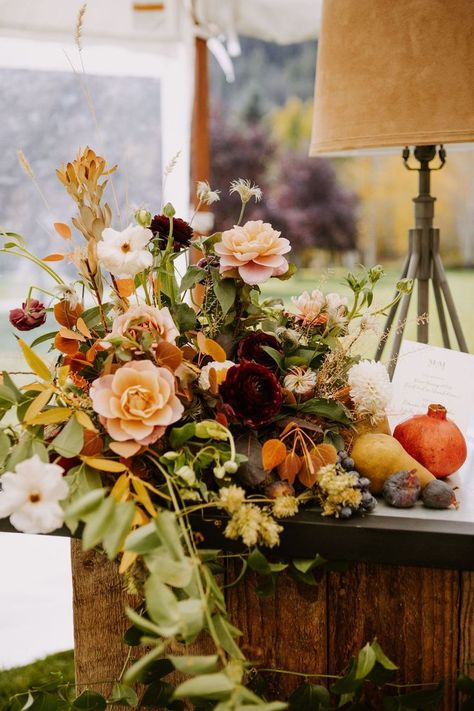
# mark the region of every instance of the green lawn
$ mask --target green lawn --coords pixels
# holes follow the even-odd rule
[[[346,270],[340,268],[323,273],[310,270],[301,270],[291,279],[287,281],[272,279],[263,286],[263,293],[267,296],[283,298],[288,307],[291,303],[291,296],[300,294],[304,290],[310,291],[315,288],[319,288],[325,293],[334,291],[350,296],[350,290],[344,285],[343,280]],[[474,353],[474,269],[468,270],[452,270],[448,272],[448,279],[464,331],[470,352]],[[394,286],[399,277],[399,272],[392,269],[388,271],[386,276],[376,287],[374,303],[378,306],[384,306],[393,298]],[[430,308],[434,311],[429,323],[430,331],[430,344],[443,346],[435,308],[434,297],[431,292],[430,297]],[[413,294],[404,337],[416,341],[416,288]],[[367,356],[373,354],[377,341],[376,337],[367,337],[364,344]],[[452,345],[456,343],[453,336]],[[383,316],[380,323],[383,324]]]
[[[9,699],[16,694],[24,692],[36,686],[40,686],[56,681],[59,683],[74,682],[73,650],[51,655],[32,664],[3,671],[0,670],[0,709],[4,709]]]

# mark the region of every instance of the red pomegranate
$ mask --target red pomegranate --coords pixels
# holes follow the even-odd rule
[[[462,433],[454,422],[447,418],[447,409],[441,404],[431,404],[428,408],[427,414],[414,416],[397,425],[394,431],[393,435],[410,455],[431,472],[437,478],[444,478],[456,472],[466,460],[467,454],[467,448],[465,439]]]

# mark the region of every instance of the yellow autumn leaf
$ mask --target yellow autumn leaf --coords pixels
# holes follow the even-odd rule
[[[25,392],[29,391],[42,392],[48,389],[49,391],[49,385],[42,383],[34,382],[32,383],[26,384],[19,387],[20,390]]]
[[[218,343],[212,339],[206,338],[202,332],[197,333],[197,342],[199,349],[202,354],[211,356],[215,361],[219,362],[223,362],[227,359],[226,353],[222,347]]]
[[[129,477],[125,474],[122,474],[117,480],[114,485],[111,491],[110,496],[119,503],[125,495],[129,493],[130,481]]]
[[[49,368],[44,362],[22,338],[17,338],[25,360],[35,374],[39,376],[42,380],[51,381],[51,373]]]
[[[31,403],[28,407],[25,413],[24,417],[24,421],[28,423],[38,415],[48,403],[53,393],[53,388],[47,388],[40,393]]]
[[[57,378],[58,382],[61,387],[65,384],[67,378],[70,372],[70,366],[68,365],[64,365],[66,366],[61,366],[57,371]]]
[[[122,556],[119,568],[119,573],[124,574],[133,564],[137,558],[138,554],[134,552],[129,551],[125,551]]]
[[[126,471],[127,467],[123,464],[114,460],[104,459],[106,458],[89,457],[83,456],[82,461],[89,466],[95,469],[107,472],[114,473],[120,473]]]
[[[152,516],[156,516],[156,509],[152,502],[148,492],[145,486],[141,480],[137,477],[132,477],[132,484],[137,496],[137,500],[141,503],[147,512]]]
[[[75,414],[77,421],[87,430],[93,432],[97,432],[97,429],[94,424],[92,420],[88,414],[82,411],[76,411]]]
[[[56,408],[53,408],[39,414],[35,417],[30,420],[28,424],[32,425],[43,424],[41,425],[52,424],[56,424],[64,421],[70,418],[72,414],[72,409],[65,407],[60,407]]]

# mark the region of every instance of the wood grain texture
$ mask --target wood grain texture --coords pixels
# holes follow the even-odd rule
[[[230,619],[243,633],[240,643],[244,653],[251,660],[270,668],[277,668],[310,673],[324,673],[327,667],[326,596],[326,574],[320,575],[318,587],[301,586],[285,573],[279,576],[279,581],[275,597],[259,598],[255,592],[256,582],[255,576],[251,573],[237,588],[229,589],[226,596]],[[281,697],[290,693],[303,680],[300,678],[277,674],[265,674],[272,695]],[[236,578],[238,572],[233,563],[228,563],[228,572],[230,579]]]
[[[459,634],[460,594],[460,574],[456,571],[419,568],[377,566],[358,563],[344,573],[330,573],[328,583],[328,656],[330,673],[341,673],[351,655],[376,636],[385,652],[400,668],[399,683],[418,683],[437,682],[444,678],[446,682],[444,704],[439,708],[445,711],[453,711],[456,707],[455,681],[457,677]]]
[[[474,572],[461,572],[461,599],[460,606],[459,625],[461,633],[459,640],[459,670],[464,673],[474,678]]]
[[[116,564],[110,562],[105,555],[94,551],[83,552],[81,541],[71,540],[71,550],[73,585],[73,603],[76,683],[79,691],[89,688],[107,696],[111,689],[112,683],[120,674],[129,648],[121,642],[123,634],[129,625],[124,613],[125,605],[134,605],[134,600],[123,591],[123,587]],[[121,711],[127,707],[113,707]]]

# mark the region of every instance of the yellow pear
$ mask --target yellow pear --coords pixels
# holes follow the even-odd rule
[[[423,488],[435,478],[429,471],[408,454],[399,442],[393,437],[387,434],[379,433],[365,433],[355,439],[351,452],[351,456],[354,461],[355,468],[361,475],[371,480],[371,492],[375,494],[381,494],[385,480],[397,472],[405,470],[414,470]]]

